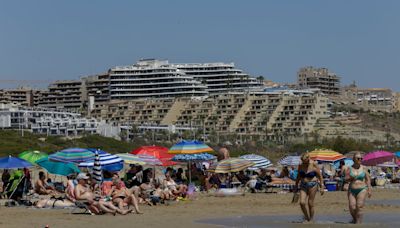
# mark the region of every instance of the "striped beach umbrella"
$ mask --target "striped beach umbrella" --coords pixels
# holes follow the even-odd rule
[[[310,159],[322,162],[333,162],[344,159],[346,157],[340,153],[337,152],[332,150],[317,149],[309,153]]]
[[[48,154],[43,152],[37,151],[24,151],[18,155],[18,157],[27,161],[33,164],[35,164],[37,160],[47,157],[48,157]]]
[[[171,160],[174,156],[173,154],[169,154],[168,152],[168,148],[159,146],[142,146],[136,149],[129,153],[136,155],[148,155],[153,156],[157,158],[162,162],[162,166],[172,166],[177,164],[177,163]]]
[[[184,162],[193,161],[205,161],[212,160],[216,159],[216,156],[206,153],[203,153],[199,154],[179,154],[175,155],[172,159],[174,161]]]
[[[220,162],[212,164],[208,171],[218,173],[225,173],[238,172],[253,166],[255,163],[248,160],[243,159],[239,158],[229,158],[227,159],[221,160]]]
[[[278,163],[282,165],[283,166],[297,166],[301,164],[301,161],[300,156],[286,156],[281,159],[280,159]]]
[[[102,167],[100,161],[100,157],[98,151],[95,152],[95,157],[94,164],[92,172],[93,178],[94,179],[98,182],[101,182],[102,180]]]
[[[111,172],[120,171],[123,167],[123,160],[119,157],[115,155],[107,153],[107,152],[100,150],[92,149],[88,149],[91,151],[95,154],[96,153],[98,153],[100,165],[102,170],[106,170]],[[90,168],[94,167],[94,160],[90,160],[92,161],[87,161],[79,164],[78,166],[81,168]]]
[[[259,155],[253,154],[249,154],[245,155],[239,157],[242,159],[244,159],[253,162],[254,164],[253,166],[248,168],[250,170],[256,170],[269,167],[269,166],[273,166],[272,165],[271,161],[264,157]]]
[[[168,153],[173,154],[195,154],[200,153],[211,152],[214,150],[202,142],[194,140],[192,141],[187,141],[183,140],[175,145],[169,149]]]
[[[162,162],[158,159],[153,156],[147,155],[134,155],[126,153],[127,154],[115,154],[119,157],[127,164],[147,165],[162,165]]]
[[[57,152],[49,156],[49,160],[53,161],[69,163],[79,163],[91,160],[94,160],[94,153],[91,151],[87,149],[79,148],[69,148]]]

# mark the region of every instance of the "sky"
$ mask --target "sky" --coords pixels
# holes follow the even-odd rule
[[[237,67],[253,76],[263,76],[269,80],[292,83],[296,82],[296,73],[299,68],[305,66],[325,67],[342,77],[342,84],[346,85],[354,81],[361,87],[386,87],[400,92],[400,13],[400,1],[394,0],[377,1],[369,0],[353,0],[322,1],[318,0],[268,1],[264,0],[244,1],[235,0],[167,1],[111,1],[101,0],[91,1],[73,0],[63,1],[45,0],[27,1],[15,0],[11,1],[0,1],[0,88],[16,87],[20,85],[30,85],[34,87],[45,87],[51,81],[66,79],[77,79],[82,76],[104,72],[116,65],[130,65],[143,58],[167,59],[171,62],[234,62]]]

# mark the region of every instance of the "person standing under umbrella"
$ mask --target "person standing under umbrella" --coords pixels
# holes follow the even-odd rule
[[[314,217],[314,201],[316,194],[318,190],[318,185],[320,185],[320,191],[322,196],[324,192],[324,188],[323,179],[320,170],[316,163],[310,159],[309,153],[304,153],[301,157],[302,164],[298,166],[298,174],[295,185],[295,190],[297,191],[300,182],[300,203],[301,209],[304,215],[305,222],[312,222]],[[308,208],[306,207],[308,203]]]
[[[346,180],[349,181],[348,199],[349,203],[349,207],[350,213],[353,219],[352,223],[358,224],[362,223],[362,209],[364,205],[367,196],[370,198],[372,194],[371,189],[371,185],[370,176],[366,168],[361,165],[362,157],[361,153],[355,153],[353,158],[354,164],[350,167],[345,170]]]

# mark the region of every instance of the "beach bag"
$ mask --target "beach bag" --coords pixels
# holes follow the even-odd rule
[[[298,203],[300,196],[301,195],[297,192],[296,191],[293,195],[292,202],[290,203],[294,203],[292,204]]]

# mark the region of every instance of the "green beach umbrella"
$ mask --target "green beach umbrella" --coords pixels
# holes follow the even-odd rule
[[[35,162],[39,165],[39,166],[47,170],[49,173],[57,175],[66,176],[67,176],[74,173],[79,173],[80,171],[78,167],[74,164],[72,163],[68,163],[56,162],[48,160],[48,158],[43,158]]]
[[[37,160],[48,157],[48,155],[46,153],[38,151],[24,151],[18,155],[18,157],[27,161],[33,164],[35,164]]]

